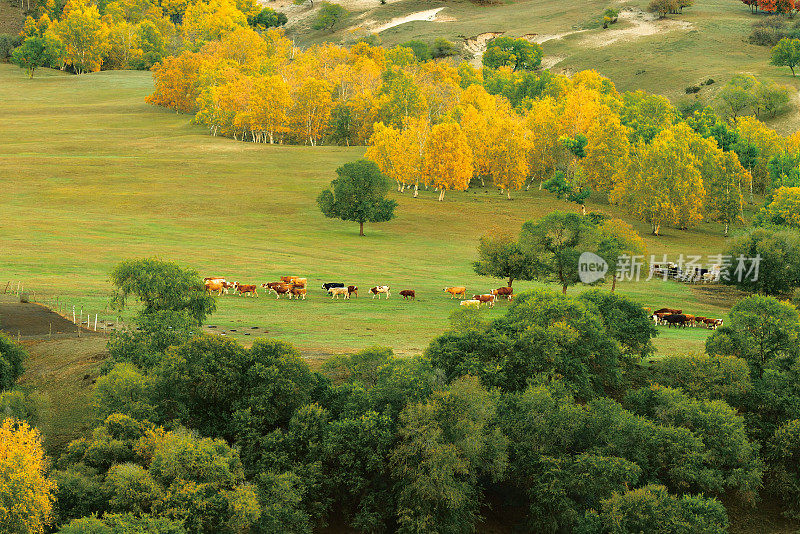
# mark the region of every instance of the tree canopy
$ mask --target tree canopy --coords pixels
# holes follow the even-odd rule
[[[348,163],[337,169],[338,177],[331,182],[331,189],[327,189],[321,192],[317,199],[321,211],[327,218],[336,218],[346,221],[358,222],[360,227],[360,236],[364,236],[363,225],[367,222],[375,223],[388,221],[395,217],[394,210],[397,205],[396,201],[385,198],[390,189],[390,185],[386,178],[375,163],[367,160],[359,160],[355,162]]]

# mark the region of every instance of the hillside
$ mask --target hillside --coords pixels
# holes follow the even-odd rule
[[[516,37],[527,37],[542,44],[545,56],[543,65],[557,72],[574,72],[591,68],[612,79],[621,91],[642,90],[666,96],[676,104],[694,98],[686,95],[685,88],[713,78],[716,84],[702,90],[698,96],[704,103],[714,103],[717,91],[736,73],[749,73],[798,88],[800,84],[787,69],[769,66],[769,48],[746,43],[753,22],[763,19],[764,14],[752,14],[747,6],[735,0],[698,0],[682,14],[656,20],[644,10],[649,2],[590,0],[578,3],[568,3],[557,0],[525,0],[479,4],[466,0],[432,3],[419,0],[395,0],[382,5],[377,1],[340,1],[351,13],[333,32],[311,30],[309,25],[320,4],[296,6],[284,0],[268,5],[286,12],[290,19],[288,29],[298,44],[307,45],[324,41],[344,43],[403,20],[411,21],[384,29],[378,33],[384,45],[392,46],[416,39],[431,42],[437,37],[444,37],[464,46],[473,53],[480,54],[485,47],[486,40],[498,34]],[[800,125],[800,110],[795,106],[792,112],[767,122],[782,133],[794,132]],[[604,31],[599,23],[606,7],[621,9],[619,22]],[[431,18],[430,11],[439,8],[432,20],[409,20],[417,18]]]

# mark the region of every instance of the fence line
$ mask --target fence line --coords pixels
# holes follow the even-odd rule
[[[25,283],[21,280],[8,280],[4,287],[3,294],[16,295],[23,302],[28,302],[40,305],[75,325],[78,338],[81,336],[81,328],[91,332],[99,332],[106,333],[118,331],[130,331],[129,327],[118,314],[116,319],[108,319],[102,315],[110,311],[107,306],[102,310],[98,311],[87,308],[84,318],[84,304],[75,299],[56,294],[47,294],[40,291],[38,300],[35,291],[31,291],[29,296],[25,291]],[[50,323],[47,336],[52,339],[52,323]],[[21,334],[18,330],[17,337]]]

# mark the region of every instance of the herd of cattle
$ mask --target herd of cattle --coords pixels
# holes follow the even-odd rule
[[[307,278],[295,276],[282,276],[279,281],[264,283],[259,286],[267,290],[267,294],[275,294],[277,299],[284,295],[290,298],[305,299],[307,294]],[[461,299],[461,306],[471,306],[480,307],[483,303],[493,308],[495,301],[499,298],[513,299],[513,289],[509,287],[503,287],[493,290],[489,293],[473,295],[472,299],[466,300],[466,287],[458,286],[443,288],[451,297]],[[229,282],[224,277],[206,277],[204,281],[205,291],[210,294],[216,293],[218,297],[233,290],[236,295],[258,297],[258,286],[254,284],[242,284],[237,281]],[[340,282],[330,282],[322,284],[322,288],[332,299],[358,297],[358,287],[353,285],[346,285]],[[369,292],[373,298],[379,298],[384,294],[388,300],[391,294],[390,287],[386,285],[370,287]],[[416,291],[412,289],[404,289],[398,293],[406,300],[416,300]]]
[[[715,329],[723,325],[723,320],[700,316],[685,314],[680,309],[662,308],[651,313],[652,320],[658,325],[681,327],[693,327],[702,326],[706,328]],[[449,294],[451,299],[459,299],[461,306],[478,308],[485,304],[492,308],[498,299],[503,298],[513,301],[513,287],[501,287],[493,290],[489,293],[473,295],[471,299],[467,299],[467,288],[463,286],[444,287],[444,292]],[[259,286],[271,294],[275,294],[277,299],[286,294],[288,298],[305,299],[307,294],[307,278],[295,276],[282,276],[279,281],[264,283]],[[230,283],[223,277],[211,277],[203,279],[207,293],[215,293],[220,296],[232,290],[239,296],[258,297],[258,286],[254,284],[242,284],[237,281]],[[322,283],[322,288],[332,299],[358,297],[358,287],[338,282]],[[369,288],[373,299],[382,295],[389,299],[391,292],[388,284]],[[412,289],[404,289],[398,293],[406,300],[416,300],[416,292]]]
[[[658,325],[666,325],[669,327],[691,327],[702,326],[706,328],[715,329],[723,325],[723,320],[687,314],[682,313],[682,309],[662,308],[652,313],[652,320]]]

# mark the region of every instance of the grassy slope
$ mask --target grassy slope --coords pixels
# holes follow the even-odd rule
[[[363,148],[263,146],[212,137],[190,123],[190,117],[147,106],[142,99],[152,89],[149,73],[105,72],[77,77],[46,70],[30,81],[15,67],[0,64],[0,139],[0,165],[4,170],[4,193],[0,199],[4,222],[0,234],[4,257],[0,281],[20,279],[41,298],[53,295],[101,315],[111,288],[106,278],[111,267],[122,259],[155,256],[192,266],[205,275],[223,275],[246,283],[273,280],[283,273],[308,275],[311,293],[307,301],[223,297],[211,322],[223,329],[267,328],[269,335],[291,340],[312,356],[381,344],[392,346],[402,353],[418,352],[447,325],[447,316],[458,306],[441,292],[444,285],[467,285],[471,292],[485,291],[502,283],[476,276],[470,270],[478,237],[494,227],[517,230],[522,222],[556,209],[575,209],[541,192],[521,193],[511,203],[491,188],[450,194],[439,204],[430,191],[416,199],[392,193],[400,204],[396,221],[367,227],[368,237],[358,238],[357,225],[325,219],[315,206],[315,196],[333,177],[336,166],[363,155]],[[722,317],[732,298],[712,291],[711,296],[680,284],[655,282],[648,284],[622,284],[620,289],[649,306],[675,305],[697,314]],[[646,240],[651,254],[712,253],[724,244],[717,225],[708,224],[689,232],[670,230],[662,238]],[[659,352],[701,350],[707,330],[665,331],[659,342]],[[362,298],[348,302],[324,299],[320,283],[337,279],[362,287]],[[420,297],[416,302],[365,299],[366,287],[386,283],[394,289],[415,288]],[[625,215],[607,205],[589,205],[619,216]],[[536,286],[530,283],[517,283],[518,291]],[[503,303],[489,313],[502,314]]]
[[[391,28],[379,34],[385,45],[396,45],[415,38],[430,42],[440,36],[459,42],[484,32],[505,32],[510,36],[559,34],[584,29],[588,31],[543,43],[545,56],[564,58],[553,67],[558,72],[594,69],[611,78],[622,91],[641,89],[667,96],[675,102],[687,100],[684,88],[712,78],[718,83],[700,92],[702,101],[714,103],[717,90],[733,75],[742,71],[796,87],[800,85],[787,68],[769,66],[769,49],[745,43],[753,22],[763,18],[763,14],[751,14],[749,8],[737,0],[699,0],[681,15],[670,15],[667,21],[685,21],[693,26],[688,30],[677,30],[631,39],[622,39],[607,46],[598,46],[596,41],[602,40],[604,32],[597,24],[605,8],[612,6],[644,9],[650,2],[638,0],[623,1],[591,0],[576,3],[559,0],[520,0],[479,6],[468,0],[457,0],[432,4],[423,0],[399,0],[361,12],[357,11],[334,33],[309,31],[305,22],[298,23],[295,35],[299,43],[310,44],[325,40],[344,41],[351,37],[353,27],[369,27],[368,21],[385,22],[395,17],[446,5],[439,15],[456,20],[445,22],[415,21]],[[793,132],[800,127],[800,109],[795,108],[792,112],[770,121],[771,126],[784,133]],[[614,31],[631,27],[630,21],[611,26]],[[341,0],[342,5],[348,5],[348,0]]]

